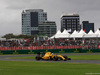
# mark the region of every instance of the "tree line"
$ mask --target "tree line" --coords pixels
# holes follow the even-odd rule
[[[13,38],[18,39],[22,38],[26,39],[30,38],[34,38],[34,36],[32,35],[25,35],[23,34],[15,35],[12,33],[8,33],[10,34],[5,34],[5,35],[1,37],[3,38],[9,39]]]

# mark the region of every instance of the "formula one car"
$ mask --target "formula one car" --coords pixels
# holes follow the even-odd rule
[[[34,58],[37,60],[41,60],[39,59],[46,60],[54,60],[52,61],[62,60],[66,61],[67,60],[71,60],[71,58],[69,58],[66,56],[58,55],[54,55],[54,54],[50,52],[44,53],[45,52],[40,52],[36,54],[38,55]]]

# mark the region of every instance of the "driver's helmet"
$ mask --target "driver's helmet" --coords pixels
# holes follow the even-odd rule
[[[54,53],[50,54],[53,55],[53,54]]]

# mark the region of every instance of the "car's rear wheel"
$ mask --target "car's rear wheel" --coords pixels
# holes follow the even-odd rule
[[[62,58],[58,58],[61,60],[62,60]]]
[[[35,57],[36,60],[40,60],[40,57],[38,56]]]
[[[56,56],[54,56],[53,61],[57,61],[58,59],[58,57]]]

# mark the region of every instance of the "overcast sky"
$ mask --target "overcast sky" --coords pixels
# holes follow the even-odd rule
[[[86,20],[91,22],[95,24],[95,31],[98,28],[100,28],[100,0],[0,0],[0,35],[4,35],[8,33],[21,34],[21,14],[22,10],[31,9],[43,9],[46,13],[47,11],[48,20],[52,21],[56,21],[57,27],[57,29],[60,29],[60,17],[62,13],[78,13],[80,16],[80,25],[82,21],[86,21]]]

